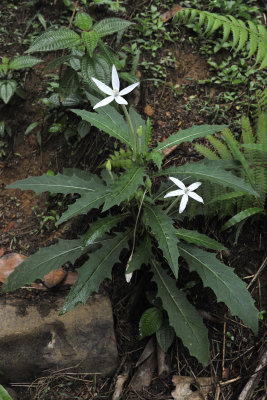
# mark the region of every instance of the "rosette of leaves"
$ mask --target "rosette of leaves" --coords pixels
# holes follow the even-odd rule
[[[255,190],[247,183],[227,170],[232,163],[205,160],[163,170],[161,166],[162,157],[161,152],[165,148],[221,131],[226,126],[214,125],[202,125],[179,131],[151,151],[149,147],[151,128],[149,120],[146,124],[132,108],[129,112],[134,130],[137,135],[137,154],[133,162],[132,154],[132,144],[128,125],[120,113],[110,104],[96,112],[74,109],[74,113],[100,130],[118,140],[126,152],[118,152],[114,158],[109,157],[108,171],[104,170],[100,177],[85,171],[68,169],[54,176],[30,177],[7,186],[24,190],[32,190],[38,193],[48,191],[54,193],[77,193],[81,196],[61,215],[58,225],[77,215],[86,214],[94,208],[99,209],[99,218],[88,226],[87,232],[80,238],[73,240],[60,240],[57,244],[41,249],[18,266],[5,282],[2,290],[11,291],[42,277],[67,262],[73,263],[84,254],[88,254],[88,259],[78,269],[78,279],[69,292],[62,310],[63,314],[74,308],[78,303],[85,303],[92,293],[97,292],[102,281],[111,277],[113,265],[119,262],[123,250],[124,258],[122,264],[123,273],[129,274],[145,266],[150,269],[152,280],[157,288],[157,297],[161,299],[162,307],[168,318],[169,324],[191,353],[203,364],[207,364],[209,357],[208,331],[194,305],[189,302],[184,291],[177,288],[177,280],[179,273],[179,256],[185,260],[190,271],[196,271],[205,286],[210,287],[215,293],[218,300],[226,304],[233,315],[237,316],[256,333],[258,329],[258,312],[244,282],[234,273],[233,269],[222,263],[216,258],[216,251],[224,249],[221,244],[205,235],[194,231],[181,228],[182,217],[174,206],[171,214],[167,214],[167,203],[163,198],[173,183],[164,183],[155,191],[154,179],[168,175],[194,182],[195,180],[207,181],[255,195]],[[100,100],[95,96],[87,95],[93,106]],[[158,331],[166,328],[164,321],[155,327]],[[148,166],[151,162],[155,164],[153,174]],[[135,274],[142,280],[142,270]],[[122,154],[122,163],[118,163],[120,154]],[[127,154],[130,163],[125,163]],[[112,166],[112,161],[116,161],[116,166]]]
[[[2,57],[2,62],[0,65],[0,98],[6,105],[15,93],[16,93],[24,97],[25,94],[22,90],[18,81],[19,76],[16,76],[15,71],[22,70],[26,70],[24,69],[30,68],[39,63],[43,60],[30,56],[20,56],[10,60],[6,57]]]
[[[110,77],[110,65],[115,64],[120,66],[120,60],[115,54],[102,40],[102,38],[127,29],[132,23],[126,20],[119,18],[106,18],[94,24],[90,15],[84,12],[78,12],[75,17],[74,22],[75,29],[63,27],[56,29],[49,29],[36,38],[26,53],[42,52],[62,50],[68,50],[70,53],[54,59],[48,64],[44,71],[48,71],[63,64],[68,65],[60,79],[58,95],[52,97],[52,103],[56,104],[60,101],[68,105],[77,105],[77,94],[79,94],[81,87],[81,81],[90,86],[95,87],[91,79],[92,76],[108,84]],[[99,50],[96,54],[95,50],[98,46]]]

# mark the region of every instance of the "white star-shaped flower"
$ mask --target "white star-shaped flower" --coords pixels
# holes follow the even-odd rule
[[[164,197],[165,198],[176,196],[182,196],[182,197],[179,208],[179,213],[181,213],[185,210],[188,200],[189,196],[190,197],[199,202],[204,203],[203,198],[194,192],[201,184],[201,182],[196,182],[186,187],[183,182],[178,179],[174,177],[169,177],[170,180],[177,185],[180,189],[172,191],[166,194]]]
[[[109,96],[97,103],[93,108],[94,109],[99,108],[97,107],[102,107],[110,103],[114,100],[119,104],[122,104],[126,105],[129,103],[121,96],[123,96],[129,93],[136,87],[139,85],[139,82],[131,85],[127,87],[120,91],[120,83],[117,71],[115,65],[113,65],[112,68],[112,89],[108,86],[99,80],[95,78],[91,78],[100,90],[106,94],[110,95]]]

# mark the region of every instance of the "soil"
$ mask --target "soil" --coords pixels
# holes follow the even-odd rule
[[[53,221],[42,224],[44,217],[61,213],[72,199],[44,194],[38,196],[33,193],[16,190],[5,190],[8,184],[28,176],[39,176],[51,170],[56,174],[65,167],[74,166],[95,171],[105,156],[96,157],[98,149],[111,147],[112,141],[96,135],[84,138],[73,146],[67,142],[62,133],[49,134],[48,129],[51,119],[45,119],[46,108],[38,99],[47,96],[48,79],[42,73],[46,62],[31,69],[23,78],[27,96],[24,101],[15,95],[9,104],[0,107],[0,118],[11,128],[12,136],[4,139],[6,155],[0,158],[0,250],[5,253],[16,252],[29,256],[39,248],[55,242],[58,237],[72,239],[84,230],[90,216],[64,224],[57,230]],[[172,377],[176,375],[216,377],[219,382],[232,381],[220,387],[220,394],[217,385],[216,399],[236,399],[256,367],[266,342],[266,319],[260,322],[260,336],[256,337],[236,318],[232,318],[222,304],[217,304],[215,296],[198,282],[196,287],[190,291],[190,297],[205,314],[204,318],[209,329],[211,345],[211,362],[205,369],[193,359],[178,338],[168,354],[170,371],[160,376],[155,372],[151,385],[141,395],[127,390],[123,394],[124,399],[170,399],[173,388]],[[162,141],[180,128],[206,123],[213,123],[214,116],[200,112],[207,97],[211,99],[210,106],[215,105],[219,87],[210,85],[200,86],[197,81],[207,79],[210,74],[206,60],[198,53],[197,47],[188,42],[184,31],[185,39],[176,44],[161,49],[158,60],[170,51],[177,61],[175,67],[169,66],[166,82],[183,89],[177,94],[168,86],[160,83],[157,87],[147,79],[146,71],[140,71],[144,80],[139,98],[135,99],[137,109],[145,117],[150,116],[153,128],[152,147],[158,141]],[[119,266],[114,269],[112,282],[105,282],[101,289],[108,292],[112,301],[116,333],[120,359],[120,366],[115,376],[104,379],[88,376],[72,377],[66,372],[52,372],[32,384],[12,385],[19,399],[61,399],[70,398],[89,399],[112,398],[117,377],[126,365],[130,366],[129,378],[136,372],[135,365],[146,344],[146,340],[139,342],[138,337],[138,321],[145,306],[144,287],[139,288],[140,298],[130,297],[129,290]],[[206,222],[201,219],[194,221],[194,228],[210,235],[223,243],[228,249],[218,255],[222,261],[234,268],[240,277],[249,283],[266,258],[267,216],[257,220],[248,220],[236,244],[234,231],[218,234],[220,225],[216,219]],[[29,33],[33,33],[33,26],[28,27],[27,22],[39,12],[48,21],[60,21],[66,12],[62,2],[35,1],[31,7],[15,2],[15,8],[6,7],[9,2],[1,0],[0,9],[2,24],[6,30],[2,35],[0,56],[12,57],[17,54],[22,54],[28,47],[12,33],[17,29],[24,40]],[[165,157],[164,164],[180,165],[187,161],[199,158],[191,145],[184,144]],[[251,286],[250,290],[260,310],[267,309],[267,278],[264,270]],[[265,399],[266,377],[263,377],[253,396],[254,400]],[[33,293],[38,303],[46,296],[53,298],[62,289],[57,288],[50,291]],[[33,121],[40,121],[40,125],[25,136],[26,129]],[[230,108],[228,114],[215,122],[224,123],[233,116],[234,110]],[[133,17],[136,8],[128,2],[126,17]],[[8,296],[26,296],[28,290],[22,289]],[[184,269],[184,279],[188,281],[193,277]],[[103,13],[93,9],[96,18],[103,18]],[[230,336],[224,344],[224,332],[230,332]],[[140,2],[140,7],[147,7],[149,2]],[[210,398],[215,399],[215,389]],[[190,103],[190,111],[184,106]],[[44,54],[45,61],[50,58]],[[105,14],[110,14],[105,7]],[[23,35],[27,27],[27,35]]]

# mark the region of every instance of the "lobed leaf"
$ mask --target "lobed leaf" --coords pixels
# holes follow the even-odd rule
[[[143,216],[145,225],[151,229],[151,235],[155,237],[158,243],[159,248],[163,251],[163,255],[167,261],[175,277],[178,278],[178,261],[179,253],[177,245],[178,239],[176,234],[176,230],[173,226],[173,220],[163,211],[161,206],[157,206],[151,207],[146,205]]]
[[[103,209],[104,212],[115,205],[120,205],[121,201],[127,200],[135,193],[136,193],[139,186],[143,184],[143,179],[146,174],[144,167],[134,166],[121,174],[118,179],[115,180],[113,184],[110,188],[110,193],[105,202]]]
[[[47,274],[53,270],[58,270],[65,262],[74,262],[82,253],[83,249],[80,240],[65,240],[59,239],[57,244],[44,248],[40,248],[37,252],[24,260],[20,265],[16,267],[14,271],[7,279],[4,283],[2,289],[6,292],[15,290],[26,284],[30,284],[37,279],[42,279]]]
[[[176,286],[175,280],[168,276],[166,272],[157,264],[153,261],[152,266],[152,271],[154,275],[153,280],[156,284],[158,289],[158,295],[161,299],[164,307],[168,315],[170,324],[174,329],[178,337],[180,337],[183,343],[189,350],[191,355],[195,356],[199,361],[205,365],[208,363],[209,357],[209,348],[208,331],[196,309],[189,303],[184,292],[180,291]]]
[[[129,232],[124,232],[117,235],[113,238],[105,242],[102,247],[93,253],[83,266],[78,269],[78,278],[76,282],[72,287],[66,299],[66,301],[62,308],[61,315],[71,310],[79,303],[85,304],[88,298],[93,292],[97,292],[100,285],[105,278],[111,279],[112,266],[119,261],[119,255],[124,248],[128,248]]]
[[[196,271],[202,279],[204,286],[210,287],[216,295],[218,300],[224,302],[230,310],[232,314],[238,317],[257,334],[258,328],[258,311],[254,305],[254,301],[250,294],[246,288],[246,284],[235,274],[233,269],[220,262],[216,257],[216,255],[187,244],[181,243],[179,245],[181,256],[187,261],[190,271]]]
[[[179,239],[182,239],[189,243],[192,243],[198,246],[204,247],[209,249],[218,250],[226,250],[226,248],[221,244],[215,240],[208,237],[207,235],[199,233],[198,231],[194,231],[186,229],[181,228],[176,230],[176,234]]]

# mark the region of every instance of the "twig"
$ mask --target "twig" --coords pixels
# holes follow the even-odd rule
[[[258,365],[254,373],[250,378],[245,386],[242,391],[238,398],[238,400],[248,400],[251,398],[254,389],[257,385],[260,379],[260,377],[264,367],[267,363],[267,346],[261,357]]]
[[[256,274],[254,276],[250,283],[247,285],[247,289],[249,289],[253,282],[257,279],[259,275],[265,267],[267,263],[267,256],[262,263]]]

